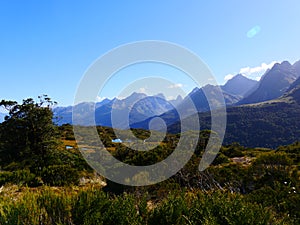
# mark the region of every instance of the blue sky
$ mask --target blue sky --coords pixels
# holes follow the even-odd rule
[[[288,60],[292,63],[300,59],[300,1],[296,0],[260,1],[256,0],[248,1],[229,0],[225,1],[182,1],[170,0],[160,1],[154,0],[148,1],[36,1],[0,1],[0,76],[1,82],[0,99],[20,100],[27,97],[34,97],[44,93],[49,95],[61,105],[68,105],[72,104],[77,87],[84,73],[94,60],[108,51],[118,46],[130,42],[146,40],[160,40],[172,42],[188,48],[199,56],[209,67],[220,84],[224,83],[224,77],[229,78],[241,71],[253,78],[259,77],[268,65],[277,61]],[[106,87],[98,98],[116,96],[127,83],[133,81],[126,75]],[[175,75],[167,74],[164,70],[154,75],[162,75],[180,85],[186,91],[192,90],[194,84],[183,75]]]

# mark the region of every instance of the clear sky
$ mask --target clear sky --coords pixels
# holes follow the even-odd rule
[[[229,78],[241,71],[256,79],[262,74],[264,69],[276,61],[288,60],[292,63],[300,59],[300,0],[264,0],[240,1],[236,0],[186,1],[181,0],[123,1],[13,1],[0,1],[0,76],[1,82],[0,99],[20,100],[27,97],[34,97],[44,93],[49,95],[61,105],[71,105],[79,82],[84,73],[94,60],[113,48],[129,42],[145,40],[162,40],[176,43],[189,49],[197,54],[209,66],[220,85],[225,82],[224,77]],[[100,94],[99,98],[116,96],[116,90],[120,90],[127,78],[124,76]],[[193,89],[193,84],[187,80],[175,81],[187,91]]]

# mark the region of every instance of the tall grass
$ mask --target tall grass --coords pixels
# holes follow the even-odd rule
[[[31,189],[27,188],[9,193],[9,187],[6,187],[7,191],[0,192],[0,224],[19,225],[96,225],[100,224],[110,225],[129,224],[133,225],[144,224],[152,225],[167,224],[256,224],[281,224],[280,220],[275,221],[274,212],[258,204],[249,202],[242,195],[223,192],[206,193],[198,191],[192,192],[180,192],[172,193],[163,199],[151,199],[147,196],[137,198],[136,196],[125,193],[119,196],[112,196],[105,193],[100,188],[96,187],[83,188],[79,190],[73,187],[67,188],[54,188],[46,187]]]
[[[73,224],[71,218],[71,213],[70,213],[73,203],[73,198],[72,193],[67,194],[65,191],[59,191],[59,192],[52,190],[48,187],[44,187],[42,190],[34,189],[32,190],[27,188],[18,195],[5,195],[0,197],[0,224],[19,225],[24,224],[39,225],[43,224],[47,225],[54,224]]]

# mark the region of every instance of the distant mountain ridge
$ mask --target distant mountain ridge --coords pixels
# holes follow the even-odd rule
[[[287,145],[300,140],[300,122],[299,118],[300,112],[300,77],[294,81],[286,91],[278,98],[262,102],[250,104],[227,107],[227,122],[226,131],[223,144],[230,144],[234,142],[238,142],[242,145],[250,147],[262,147],[275,148],[281,145]],[[210,129],[210,112],[204,112],[198,114],[202,128],[200,129]],[[168,131],[172,133],[180,132],[180,122],[176,121],[172,125],[170,121],[169,124]],[[192,119],[186,118],[187,121],[195,121]]]
[[[162,119],[167,126],[167,131],[173,133],[180,132],[180,124],[182,120],[187,121],[195,115],[199,115],[201,129],[210,129],[210,110],[216,110],[226,106],[227,116],[227,124],[224,144],[229,144],[233,142],[239,142],[243,145],[251,147],[275,147],[282,145],[288,144],[300,139],[300,61],[295,62],[292,66],[287,60],[281,63],[277,63],[270,69],[268,69],[259,81],[252,80],[240,74],[238,74],[228,81],[223,85],[206,85],[200,88],[196,86],[184,99],[180,96],[173,100],[166,100],[165,96],[161,94],[154,96],[148,96],[142,93],[133,93],[129,96],[123,99],[105,99],[99,103],[87,102],[83,102],[75,106],[61,107],[55,107],[53,110],[55,124],[61,125],[66,123],[73,124],[73,117],[76,118],[75,125],[98,125],[114,127],[122,129],[136,128],[149,129],[150,122],[153,118],[158,117]],[[6,114],[0,112],[0,122],[2,122]],[[207,99],[208,95],[213,103],[212,109],[210,106]],[[191,123],[196,123],[193,118]],[[219,98],[220,94],[225,98]]]
[[[187,117],[195,113],[194,109],[195,107],[197,112],[206,112],[219,107],[230,106],[235,104],[242,99],[242,94],[248,91],[256,85],[257,81],[252,80],[241,75],[235,75],[232,79],[228,80],[225,85],[217,86],[212,85],[208,84],[201,88],[194,88],[188,95],[177,107],[178,108],[161,114],[159,117],[163,119],[167,126],[170,125],[179,119],[179,114],[178,116],[177,110],[183,112],[183,117]],[[156,116],[152,116],[143,121],[132,124],[131,128],[137,128],[148,129],[149,122]],[[209,95],[209,97],[213,103],[213,105],[209,105],[209,102],[206,95]],[[225,102],[220,102],[220,94],[222,94]],[[241,91],[240,86],[243,87],[244,91]],[[234,84],[238,86],[238,89],[233,86]],[[193,107],[190,103],[191,100],[193,103]],[[236,95],[237,92],[240,95]]]
[[[292,65],[287,61],[285,61],[281,63],[276,63],[273,67],[264,74],[258,84],[256,89],[255,89],[247,96],[237,103],[237,105],[256,103],[271,100],[280,97],[300,75],[298,62]]]
[[[279,98],[259,103],[237,106],[227,107],[227,120],[226,131],[223,143],[224,145],[234,143],[232,142],[237,142],[244,146],[251,147],[259,147],[276,148],[281,145],[287,145],[300,140],[300,122],[299,118],[300,112],[300,84]],[[212,128],[210,127],[211,119],[210,112],[204,112],[198,114],[202,130]],[[178,121],[172,124],[169,121],[168,131],[171,133],[176,133],[180,132],[181,121]],[[185,123],[194,122],[193,115],[189,118],[185,118]]]
[[[148,96],[142,93],[133,93],[125,99],[105,99],[102,101],[97,103],[89,102],[84,102],[72,107],[73,106],[63,107],[57,107],[53,109],[54,115],[56,119],[54,121],[60,125],[66,123],[72,124],[72,111],[74,110],[77,114],[78,123],[82,125],[91,125],[96,122],[97,125],[112,126],[111,119],[111,112],[113,107],[115,114],[119,114],[120,119],[124,115],[129,114],[128,110],[132,108],[130,115],[130,125],[154,116],[160,115],[174,109],[173,106],[180,107],[186,111],[185,115],[188,116],[190,109],[187,105],[187,101],[179,95],[176,99],[167,101],[165,97],[161,94],[154,96]],[[209,93],[214,98],[214,93],[220,90],[223,94],[226,105],[233,105],[242,99],[244,93],[252,88],[257,82],[241,75],[236,75],[224,85],[219,86],[207,85],[201,88],[195,88],[187,95],[195,104],[197,111],[201,112],[210,110],[210,108],[205,93]],[[115,123],[117,123],[118,128],[127,128],[123,119]],[[95,121],[92,120],[94,116],[92,110],[95,109]],[[137,101],[141,101],[136,105],[132,104]]]
[[[167,101],[163,95],[153,96],[148,96],[144,94],[140,93],[134,93],[126,98],[122,100],[116,99],[109,104],[104,105],[101,107],[97,108],[95,113],[96,117],[96,125],[100,124],[104,126],[113,126],[111,119],[112,115],[114,116],[114,126],[123,129],[130,129],[129,124],[144,120],[151,116],[159,115],[173,108],[172,104]],[[111,113],[113,108],[113,114]]]
[[[200,121],[201,129],[209,128],[210,108],[206,96],[208,94],[214,103],[216,111],[220,107],[224,107],[217,97],[218,92],[222,92],[227,108],[227,117],[228,123],[224,143],[230,143],[236,141],[248,146],[255,146],[268,147],[277,146],[281,144],[287,144],[300,137],[300,125],[298,123],[300,112],[300,60],[292,65],[288,62],[284,62],[276,64],[264,74],[259,82],[250,79],[240,74],[236,75],[225,84],[220,86],[208,85],[201,88],[194,88],[185,98],[179,97],[175,100],[167,101],[163,95],[155,96],[150,96],[140,93],[134,93],[130,96],[124,99],[105,100],[105,102],[96,103],[82,103],[74,107],[74,112],[81,116],[82,120],[78,124],[87,125],[91,125],[95,122],[91,120],[95,117],[96,125],[111,126],[123,129],[136,128],[149,129],[149,123],[153,118],[158,117],[164,120],[169,132],[179,132],[178,127],[179,115],[176,110],[183,112],[183,118],[187,118],[195,113],[199,113],[202,121]],[[61,115],[65,117],[60,123],[72,123],[72,107],[54,109],[55,115]],[[193,101],[196,111],[190,109],[189,99]],[[115,117],[113,125],[111,120],[112,114],[112,109],[114,109]],[[96,112],[90,110],[95,108]],[[172,106],[176,104],[176,109]]]
[[[254,87],[258,82],[258,81],[250,79],[246,77],[241,74],[237,74],[237,75],[232,78],[233,79],[228,80],[226,84],[221,86],[222,90],[233,95],[236,95],[244,97],[246,93]]]
[[[259,102],[240,105],[235,104],[231,105],[227,105],[227,123],[225,136],[223,144],[230,144],[234,142],[238,142],[244,146],[253,147],[262,147],[275,148],[281,145],[287,145],[300,140],[300,80],[299,71],[300,65],[299,61],[292,65],[286,62],[280,64],[276,64],[269,70],[265,74],[259,83],[256,83],[254,87],[264,87],[267,81],[271,81],[275,87],[284,86],[279,91],[275,93],[277,97],[272,96],[273,87],[266,86],[265,92],[271,99],[266,101],[264,97]],[[169,111],[159,116],[167,125],[168,132],[173,133],[181,133],[181,120],[175,116],[173,111]],[[200,120],[201,129],[210,129],[210,125],[211,119],[209,110],[206,112],[199,112],[198,116]],[[141,128],[148,129],[148,124],[152,118],[149,118],[134,125],[135,128]],[[195,123],[194,115],[191,115],[184,119],[186,124]],[[280,76],[279,85],[275,86],[276,80]],[[201,89],[196,89],[190,94],[193,95]],[[252,91],[257,93],[257,89]]]
[[[129,129],[128,124],[126,120],[126,115],[129,115],[129,123],[138,122],[147,118],[154,115],[159,115],[174,108],[172,104],[176,105],[180,103],[183,97],[179,96],[174,100],[167,101],[163,95],[161,94],[154,96],[148,96],[142,93],[138,93],[134,92],[131,95],[124,99],[119,99],[115,98],[111,100],[106,99],[101,102],[96,103],[90,102],[84,102],[77,105],[73,107],[72,106],[64,107],[57,107],[53,109],[54,117],[55,117],[54,121],[59,125],[67,123],[71,124],[73,123],[72,112],[76,117],[76,125],[93,125],[95,124],[105,126],[112,126],[112,120],[111,122],[112,112],[114,112],[114,118],[115,126],[122,129]]]

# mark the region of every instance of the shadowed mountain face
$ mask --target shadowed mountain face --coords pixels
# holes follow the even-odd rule
[[[225,85],[217,86],[211,85],[207,85],[201,88],[195,88],[189,95],[189,96],[193,101],[195,104],[198,111],[201,112],[210,110],[210,108],[207,101],[205,93],[209,93],[209,97],[214,101],[217,97],[216,93],[220,91],[222,91],[226,105],[232,105],[236,103],[242,99],[245,94],[255,86],[258,82],[258,81],[253,80],[249,79],[244,76],[240,74],[238,74],[231,79],[227,81]],[[184,102],[180,103],[184,105]],[[216,105],[218,105],[217,102]]]
[[[297,87],[300,85],[300,77],[298,77],[296,81],[293,82],[287,90],[287,92],[288,92]]]
[[[298,85],[296,85],[279,98],[261,103],[254,104],[229,108],[227,111],[227,118],[228,120],[225,138],[225,143],[239,142],[245,146],[254,147],[260,146],[263,147],[277,147],[280,145],[284,145],[292,143],[300,139],[300,122],[299,118],[300,112],[300,82],[298,81]]]
[[[236,95],[239,96],[244,97],[246,93],[252,89],[258,82],[258,81],[253,80],[246,77],[240,74],[237,75],[232,78],[233,79],[228,80],[226,84],[222,86],[221,87],[223,91],[228,93],[232,95]]]
[[[227,109],[227,121],[226,132],[223,144],[230,144],[234,142],[238,142],[244,146],[253,147],[264,147],[275,148],[281,145],[288,145],[300,139],[300,122],[299,118],[300,112],[300,78],[291,85],[292,88],[287,91],[280,97],[276,99],[254,104],[250,104],[246,105],[229,107]],[[200,119],[201,129],[210,129],[210,120],[211,122],[210,112],[198,113]],[[174,133],[180,132],[180,120],[168,126],[169,132]],[[189,121],[193,122],[193,116],[186,118],[185,124]]]
[[[300,75],[300,60],[296,62],[293,64],[293,66],[298,75],[299,77]]]
[[[299,104],[300,104],[300,76],[288,89],[286,93],[278,100],[282,100],[286,102],[295,102]]]
[[[292,66],[289,62],[285,61],[280,64],[279,63],[275,64],[271,70],[267,71],[258,84],[256,89],[246,97],[237,103],[238,105],[256,103],[265,101],[273,99],[280,97],[299,76],[298,68],[298,64]]]
[[[190,115],[192,111],[190,104],[189,99],[192,101],[198,113],[199,112],[203,112],[218,108],[219,107],[224,107],[224,103],[227,106],[233,105],[242,99],[243,94],[250,90],[255,84],[256,86],[257,81],[252,80],[245,77],[241,75],[237,75],[229,80],[225,85],[221,86],[207,85],[201,88],[194,88],[192,92],[188,94],[188,95],[177,107],[184,112],[183,116],[186,117]],[[218,95],[222,94],[224,98],[224,102],[223,103]],[[208,99],[214,104],[209,105]],[[169,112],[167,113],[175,115],[175,112]]]
[[[6,115],[5,113],[0,113],[0,123],[3,122]]]
[[[227,105],[231,105],[239,101],[241,98],[240,96],[234,95],[224,91],[223,92],[221,87],[211,85],[207,85],[202,88],[195,88],[189,95],[189,96],[194,103],[196,107],[198,112],[210,111],[210,107],[207,98],[208,97],[214,102],[216,106],[220,104],[222,104],[217,102],[216,102],[218,97],[218,93],[222,93],[224,97],[225,104]],[[184,100],[181,104],[182,105],[180,106],[185,108],[184,104]],[[208,95],[210,96],[205,96]]]

